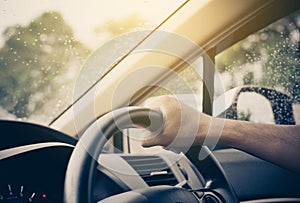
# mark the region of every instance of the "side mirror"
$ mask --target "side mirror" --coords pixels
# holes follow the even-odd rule
[[[286,94],[270,88],[255,86],[243,86],[241,87],[237,87],[226,92],[215,100],[213,105],[214,109],[213,115],[219,117],[231,119],[248,120],[258,122],[274,123],[277,124],[294,125],[295,121],[293,111],[292,101],[291,97]]]

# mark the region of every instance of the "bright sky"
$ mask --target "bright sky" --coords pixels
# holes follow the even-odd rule
[[[137,12],[142,18],[147,19],[149,24],[153,27],[158,24],[184,2],[184,0],[160,1],[162,0],[111,0],[107,1],[101,0],[0,0],[1,13],[0,32],[1,34],[7,26],[12,26],[17,24],[26,25],[32,20],[46,11],[57,11],[61,13],[66,21],[74,30],[76,39],[77,38],[92,48],[96,48],[94,44],[94,36],[95,38],[94,28],[104,23],[110,19],[119,19]]]

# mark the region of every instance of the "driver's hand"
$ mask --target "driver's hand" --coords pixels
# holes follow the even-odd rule
[[[170,149],[175,148],[189,147],[195,143],[199,144],[205,137],[210,121],[210,117],[182,103],[172,96],[161,96],[157,97],[153,97],[145,101],[146,102],[142,105],[153,109],[159,109],[163,114],[165,121],[164,129],[160,134],[153,137],[142,142],[142,146],[147,147],[155,146],[156,145],[160,145]]]

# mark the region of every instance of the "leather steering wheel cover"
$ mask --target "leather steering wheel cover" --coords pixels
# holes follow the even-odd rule
[[[64,202],[69,203],[81,203],[83,202],[92,203],[92,190],[93,182],[96,170],[97,159],[101,153],[104,146],[111,136],[112,136],[119,131],[128,128],[132,128],[140,126],[157,126],[157,130],[161,126],[165,123],[161,112],[146,108],[136,107],[125,107],[127,108],[122,108],[109,113],[103,116],[91,125],[84,133],[76,145],[70,158],[66,173],[64,192]],[[156,129],[149,129],[153,131]]]

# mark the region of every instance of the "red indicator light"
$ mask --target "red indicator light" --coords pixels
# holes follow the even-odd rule
[[[47,195],[46,194],[42,194],[42,198],[45,198],[43,199],[47,198]]]

